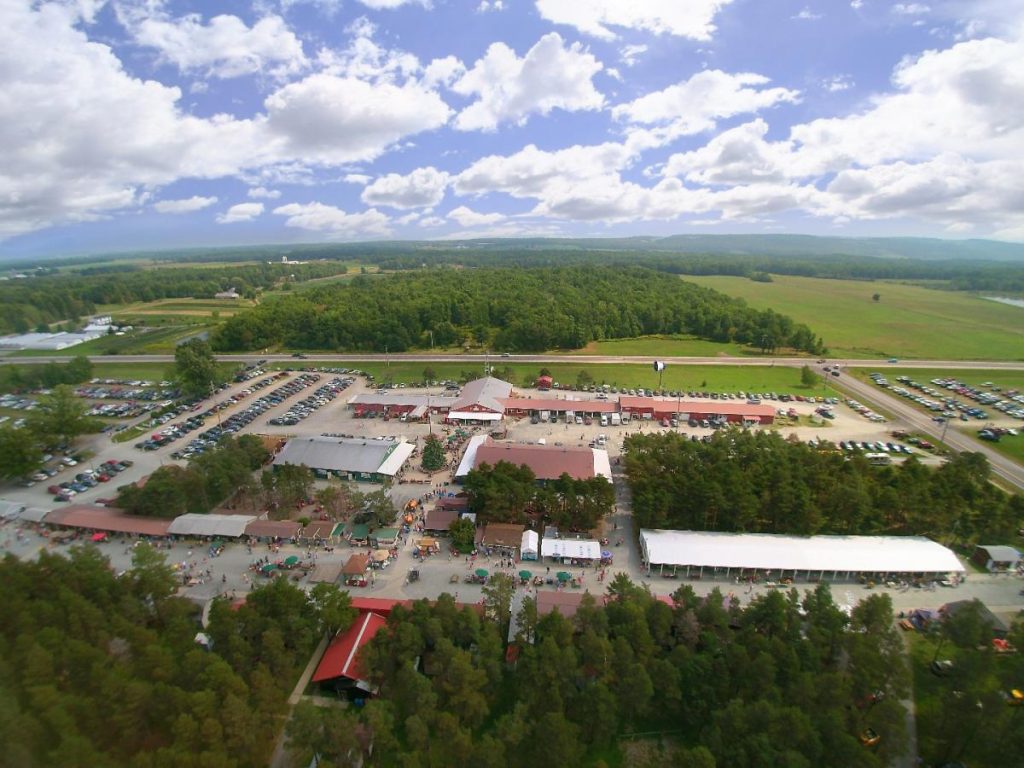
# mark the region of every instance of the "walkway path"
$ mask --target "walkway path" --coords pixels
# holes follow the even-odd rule
[[[310,660],[299,679],[288,700],[288,711],[283,720],[283,726],[269,764],[270,768],[287,768],[287,739],[284,728],[291,717],[292,710],[302,697],[320,660],[324,653],[330,638],[326,633],[311,656]]]

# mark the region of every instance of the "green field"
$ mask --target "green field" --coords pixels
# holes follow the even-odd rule
[[[762,283],[739,277],[684,276],[687,280],[742,298],[755,308],[775,310],[807,325],[824,340],[832,357],[904,357],[908,358],[1024,360],[1024,310],[990,301],[962,292],[942,291],[898,283],[773,276],[773,283]],[[874,293],[881,295],[878,302],[871,300]]]
[[[763,392],[809,392],[800,383],[800,369],[783,366],[751,366],[681,365],[668,367],[663,376],[663,389],[701,390],[724,392],[750,391]],[[319,361],[315,363],[298,361],[293,364],[281,362],[272,367],[335,366],[357,368],[373,375],[377,381],[410,384],[423,381],[425,368],[431,368],[439,380],[463,378],[463,372],[477,378],[483,374],[483,365],[474,362],[456,363],[391,362],[390,366],[378,361],[357,362],[349,361],[334,363]],[[587,371],[593,378],[594,383],[620,387],[658,389],[659,377],[650,366],[638,364],[573,364],[553,363],[545,366],[559,384],[574,385],[581,370]],[[538,363],[508,363],[498,358],[493,364],[493,375],[501,377],[506,368],[511,369],[513,385],[522,386],[538,377],[542,365]],[[824,381],[812,393],[835,395],[833,390],[826,391]]]
[[[566,351],[571,354],[595,355],[650,356],[653,360],[659,357],[678,356],[698,357],[760,355],[760,351],[740,344],[715,342],[684,335],[675,336],[653,336],[592,342],[582,349]]]

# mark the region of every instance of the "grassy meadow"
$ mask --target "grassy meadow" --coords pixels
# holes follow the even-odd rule
[[[900,283],[775,276],[772,283],[762,283],[739,277],[705,276],[686,276],[682,278],[743,299],[755,308],[776,310],[806,324],[823,339],[833,357],[902,357],[906,358],[1024,360],[1024,310],[961,292],[943,291]],[[880,297],[876,303],[871,297],[877,293]]]
[[[800,383],[800,369],[783,366],[760,366],[670,365],[664,372],[662,388],[670,390],[699,390],[725,392],[747,391],[808,392]],[[659,377],[648,364],[589,364],[551,363],[543,366],[539,363],[510,363],[498,357],[492,364],[494,376],[504,377],[507,368],[511,373],[510,380],[517,386],[534,381],[542,367],[546,367],[558,383],[573,386],[580,372],[585,370],[593,379],[593,383],[620,387],[658,389]],[[348,361],[334,364],[343,367],[354,367],[373,375],[377,381],[409,384],[424,381],[424,370],[431,369],[438,380],[462,378],[463,372],[478,376],[483,375],[483,365],[469,361],[465,363],[432,363],[393,361],[389,366],[379,361],[354,362]],[[296,363],[280,362],[271,367],[331,366],[329,361],[296,361]],[[813,390],[813,394],[826,394],[825,383],[821,382]],[[829,389],[828,395],[836,394]]]

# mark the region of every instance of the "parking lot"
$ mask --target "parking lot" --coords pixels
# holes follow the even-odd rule
[[[355,394],[376,390],[364,377],[337,369],[310,371],[256,371],[255,375],[244,381],[231,383],[202,402],[156,426],[133,442],[113,443],[109,435],[92,435],[81,438],[75,452],[84,459],[78,467],[66,468],[29,488],[8,485],[2,492],[2,498],[42,508],[60,504],[48,490],[62,482],[81,481],[74,476],[90,471],[110,478],[75,494],[74,502],[90,503],[115,497],[118,485],[140,480],[165,463],[182,463],[211,446],[218,435],[250,433],[284,438],[327,434],[374,437],[399,436],[421,445],[428,432],[446,429],[441,417],[435,415],[431,422],[404,422],[396,418],[355,418],[347,403]],[[888,443],[907,445],[905,440],[893,441],[891,424],[869,420],[843,402],[824,403],[825,397],[782,397],[781,392],[771,404],[778,414],[773,428],[804,441],[857,442],[857,450],[886,450]],[[510,418],[505,421],[506,439],[528,443],[542,440],[551,445],[586,446],[601,440],[613,459],[621,453],[623,438],[632,433],[676,432],[692,439],[702,439],[716,431],[710,426],[680,422],[673,426],[650,420],[633,419],[628,425],[602,425],[595,418],[591,424],[556,422],[532,423],[530,418]],[[523,397],[603,399],[603,393],[547,392],[516,388]],[[406,392],[450,397],[453,393],[441,385],[427,389],[406,387]],[[104,473],[101,466],[106,461],[134,463],[117,474]],[[415,496],[415,489],[395,488],[396,501]],[[911,448],[925,461],[938,461],[929,452]],[[890,452],[897,462],[907,455],[898,450]],[[490,431],[478,426],[469,432]],[[171,430],[174,425],[185,425],[184,429]],[[58,456],[48,466],[56,467]],[[159,434],[169,439],[154,440]],[[448,457],[457,464],[457,455]]]

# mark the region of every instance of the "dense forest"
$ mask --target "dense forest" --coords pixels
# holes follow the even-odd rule
[[[213,347],[223,351],[242,351],[282,345],[287,348],[395,352],[412,348],[447,347],[471,340],[498,350],[539,351],[557,348],[576,349],[594,340],[657,334],[691,334],[714,341],[746,343],[767,351],[785,347],[817,353],[823,345],[810,329],[777,312],[754,310],[740,300],[645,268],[567,267],[523,270],[497,269],[435,269],[382,277],[359,276],[347,284],[332,284],[271,300],[227,320],[212,338]]]
[[[755,598],[747,609],[715,590],[703,598],[684,585],[668,605],[620,575],[610,583],[607,600],[587,596],[571,620],[555,612],[539,618],[533,598],[527,598],[519,615],[517,650],[506,658],[502,624],[481,617],[475,607],[458,607],[449,595],[391,612],[386,631],[379,632],[364,653],[365,667],[381,694],[361,710],[300,706],[288,730],[296,747],[293,765],[306,767],[313,753],[334,765],[356,765],[362,756],[367,766],[510,768],[598,766],[612,762],[637,768],[801,768],[808,767],[866,768],[885,765],[905,747],[905,719],[899,700],[908,692],[908,678],[888,596],[872,594],[846,617],[823,585],[801,599],[797,592],[770,592]],[[512,588],[503,576],[485,589],[484,614],[507,617]],[[863,746],[859,738],[871,727],[881,740],[872,747]]]
[[[4,619],[0,624],[0,719],[1,765],[14,767],[113,768],[227,768],[266,765],[287,708],[286,698],[322,633],[346,626],[354,617],[345,592],[320,584],[311,598],[284,578],[252,591],[239,609],[217,598],[206,631],[213,643],[208,650],[197,644],[198,607],[191,601],[174,597],[175,578],[159,553],[145,545],[136,546],[133,568],[119,578],[94,546],[75,547],[65,556],[42,552],[37,560],[25,563],[9,555],[0,564],[0,576],[5,588]]]
[[[634,516],[640,527],[787,534],[873,534],[955,536],[962,541],[1010,539],[1024,523],[1024,497],[1008,494],[991,483],[986,457],[975,453],[956,454],[938,468],[928,468],[912,457],[899,466],[877,467],[860,456],[783,439],[778,433],[731,430],[716,434],[709,443],[695,442],[676,434],[632,435],[626,438],[624,463],[633,497]]]
[[[270,289],[286,278],[302,281],[345,273],[347,266],[336,261],[298,265],[270,264],[241,264],[232,266],[144,268],[129,264],[100,267],[86,267],[66,272],[0,282],[0,333],[26,332],[47,324],[75,320],[95,312],[97,306],[183,297],[213,298],[215,293],[234,287],[243,296],[254,297],[258,289]]]

